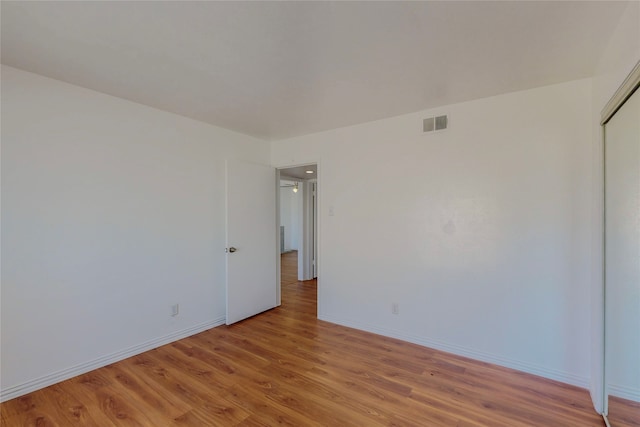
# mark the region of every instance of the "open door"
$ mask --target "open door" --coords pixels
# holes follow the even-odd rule
[[[231,324],[275,307],[277,303],[276,249],[277,245],[275,229],[276,219],[276,184],[275,169],[268,166],[237,161],[227,160],[226,169],[226,271],[227,275],[226,286],[226,325]]]

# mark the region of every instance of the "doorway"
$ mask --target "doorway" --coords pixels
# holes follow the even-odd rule
[[[280,297],[284,299],[283,286],[315,286],[318,273],[318,173],[317,164],[308,164],[299,166],[278,169],[278,214],[277,233],[279,237],[280,259],[279,258]],[[287,303],[281,299],[281,304]]]

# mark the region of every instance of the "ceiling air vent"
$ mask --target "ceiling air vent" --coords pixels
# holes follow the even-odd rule
[[[423,132],[428,132],[439,131],[447,129],[448,123],[448,118],[446,114],[441,116],[431,117],[423,119]]]

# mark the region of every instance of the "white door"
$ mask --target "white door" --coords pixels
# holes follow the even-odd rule
[[[226,240],[227,244],[226,265],[227,278],[226,285],[226,324],[231,324],[275,307],[277,303],[276,251],[277,245],[275,229],[276,221],[276,186],[275,169],[268,166],[228,160],[226,166]]]
[[[605,396],[612,395],[626,399],[640,402],[640,135],[640,88],[622,106],[605,126],[605,392]]]

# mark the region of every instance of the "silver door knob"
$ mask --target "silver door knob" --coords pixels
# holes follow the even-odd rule
[[[226,252],[231,253],[233,253],[237,251],[238,250],[234,247],[231,247],[227,249]]]

